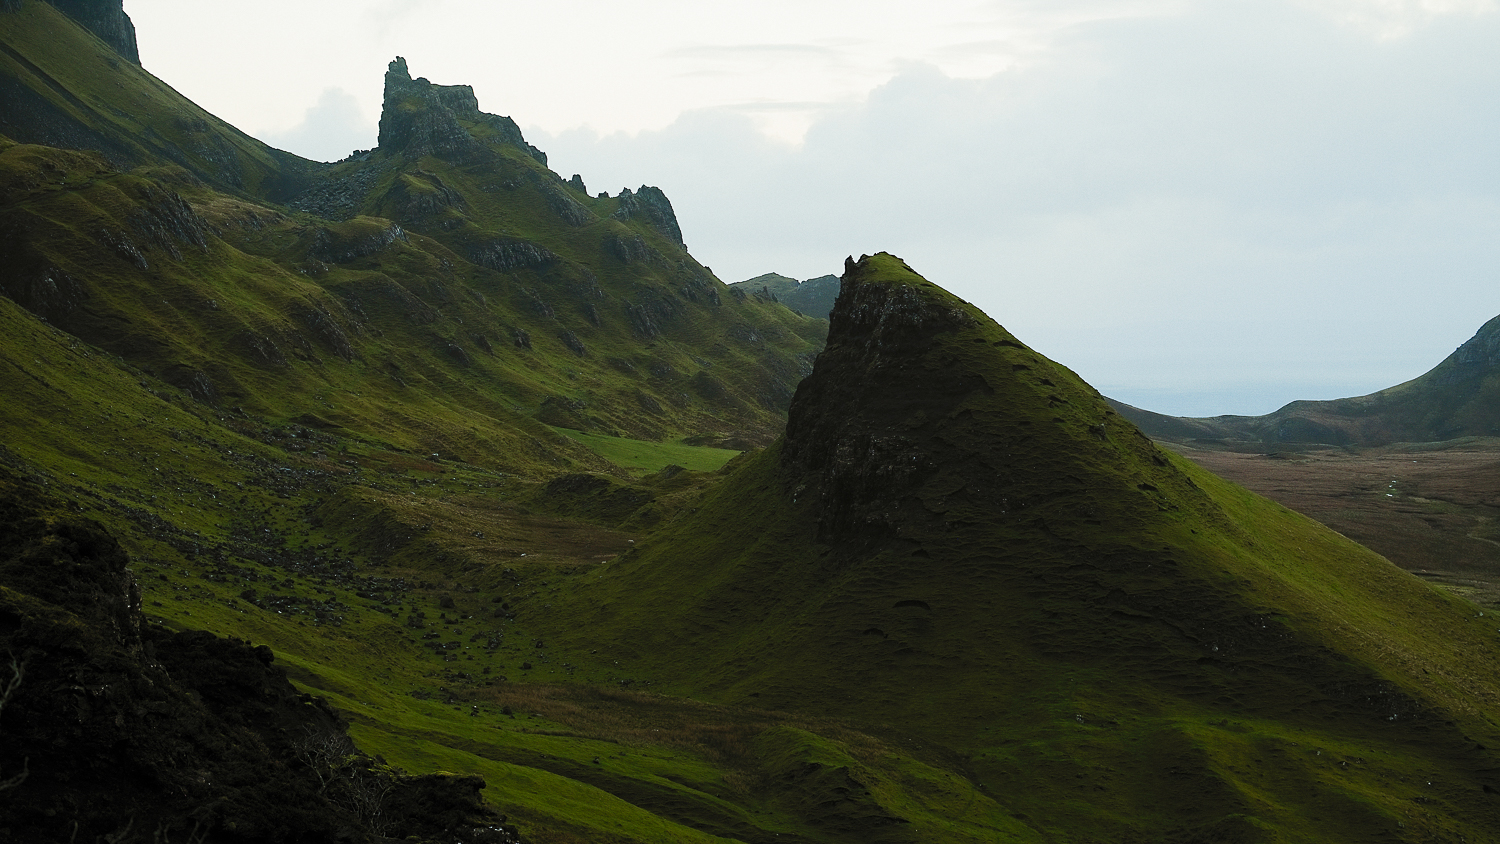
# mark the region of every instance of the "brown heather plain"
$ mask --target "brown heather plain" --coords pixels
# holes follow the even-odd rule
[[[1249,452],[1200,443],[1168,445],[1210,471],[1313,518],[1387,557],[1399,566],[1483,606],[1500,607],[1500,449],[1500,439],[1471,437],[1439,444],[1409,444],[1356,448],[1301,446],[1299,451]]]

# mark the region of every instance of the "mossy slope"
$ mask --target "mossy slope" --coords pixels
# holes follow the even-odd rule
[[[1002,806],[1025,829],[993,832],[997,840],[1268,841],[1482,840],[1500,826],[1494,756],[1499,655],[1492,621],[1309,520],[1235,488],[1158,449],[1072,373],[1031,351],[976,309],[922,279],[896,258],[880,254],[848,267],[826,350],[796,396],[785,440],[744,464],[702,504],[569,599],[565,640],[613,641],[606,652],[670,691],[804,712],[830,712],[933,742],[979,795]]]

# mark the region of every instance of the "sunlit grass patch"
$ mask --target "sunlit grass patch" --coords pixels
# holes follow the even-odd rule
[[[735,450],[689,445],[678,443],[658,443],[589,433],[563,428],[554,428],[557,432],[586,446],[616,465],[626,469],[654,472],[673,465],[700,472],[715,472],[741,453]]]

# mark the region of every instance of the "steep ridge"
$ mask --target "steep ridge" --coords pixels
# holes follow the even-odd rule
[[[1500,316],[1484,324],[1476,334],[1428,372],[1410,381],[1364,396],[1325,401],[1297,400],[1263,417],[1225,416],[1192,419],[1166,416],[1112,401],[1114,407],[1152,436],[1167,440],[1220,439],[1270,443],[1318,443],[1332,445],[1382,445],[1399,442],[1433,442],[1469,436],[1500,437]]]
[[[784,440],[744,462],[701,503],[564,601],[569,625],[550,634],[618,661],[666,691],[793,712],[832,714],[869,729],[898,730],[929,745],[913,754],[964,774],[973,798],[946,829],[851,767],[846,772],[869,799],[842,821],[865,823],[866,840],[1271,841],[1482,840],[1500,826],[1495,757],[1499,654],[1491,620],[1309,520],[1236,488],[1158,449],[1071,372],[1034,353],[977,310],[883,254],[848,264],[825,351],[797,392]]]
[[[64,12],[112,47],[118,54],[139,66],[140,59],[134,24],[123,8],[123,0],[46,0],[52,5]],[[5,0],[9,11],[16,11],[21,4],[21,0]]]
[[[430,452],[501,456],[511,472],[535,463],[591,465],[581,448],[550,433],[546,425],[654,440],[685,438],[738,447],[770,440],[825,328],[819,323],[731,292],[685,252],[669,200],[655,187],[609,199],[591,197],[545,168],[545,155],[525,142],[512,120],[479,112],[472,89],[413,80],[399,59],[388,74],[382,146],[329,168],[287,158],[219,123],[135,66],[112,66],[81,28],[49,5],[33,2],[0,14],[13,84],[56,102],[90,131],[71,139],[102,154],[0,140],[0,291],[38,316],[207,404],[271,420],[300,419]],[[202,115],[204,137],[171,135],[157,122]],[[56,142],[20,107],[18,136]],[[433,407],[419,420],[395,404]],[[294,192],[293,211],[270,201]]]
[[[175,164],[218,190],[282,201],[304,189],[307,178],[323,166],[269,147],[210,114],[140,67],[138,59],[118,52],[123,46],[95,33],[108,34],[111,19],[122,28],[129,23],[122,10],[116,19],[110,3],[87,0],[50,4],[36,0],[17,0],[0,9],[0,94],[7,105],[0,112],[0,133],[14,141],[100,153],[114,169],[126,169],[156,164]]]

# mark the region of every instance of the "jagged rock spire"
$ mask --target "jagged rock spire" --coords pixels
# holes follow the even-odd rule
[[[379,147],[388,152],[401,152],[414,156],[430,155],[463,159],[482,153],[485,147],[460,123],[460,119],[488,124],[501,141],[524,149],[544,166],[547,162],[545,153],[526,142],[516,123],[510,118],[481,112],[472,87],[467,85],[442,86],[434,84],[424,77],[412,78],[405,59],[398,56],[389,64],[385,79],[384,104],[379,126]]]

